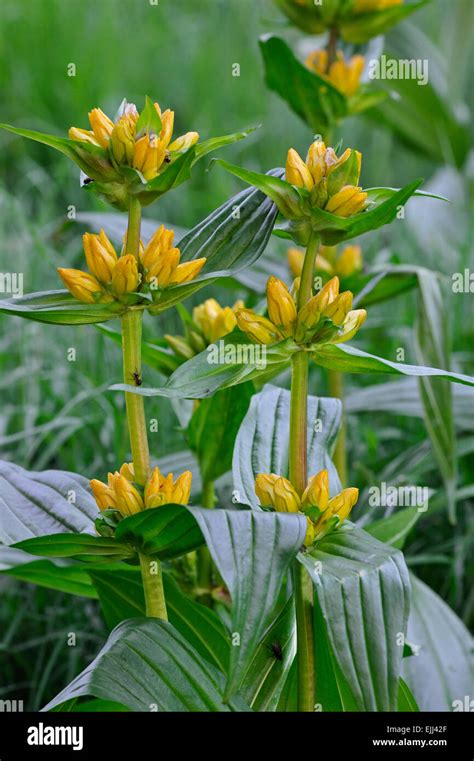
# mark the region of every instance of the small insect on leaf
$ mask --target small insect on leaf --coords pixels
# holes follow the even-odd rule
[[[269,648],[273,656],[276,660],[281,661],[283,660],[283,651],[282,647],[280,643],[276,641],[275,641],[270,644]]]

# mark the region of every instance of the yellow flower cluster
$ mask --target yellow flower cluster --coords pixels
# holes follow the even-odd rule
[[[169,473],[166,477],[161,473],[158,467],[154,468],[150,477],[144,487],[143,494],[133,485],[134,476],[133,463],[124,463],[118,472],[108,474],[108,482],[104,483],[96,479],[90,480],[90,485],[97,504],[100,510],[117,509],[124,517],[132,515],[145,509],[158,507],[171,503],[187,505],[189,501],[192,478],[191,471],[186,471],[174,481],[173,474]]]
[[[292,147],[288,152],[286,166],[286,180],[293,185],[310,191],[310,200],[313,205],[337,216],[349,217],[365,209],[367,205],[367,195],[358,185],[361,167],[361,156],[360,152],[347,148],[339,158],[332,147],[327,147],[323,141],[316,141],[311,144],[304,162],[300,156]]]
[[[231,307],[222,307],[215,298],[210,298],[193,309],[192,316],[192,324],[187,326],[187,336],[179,336],[165,335],[165,339],[176,354],[187,359],[193,356],[232,331],[237,326],[236,311],[244,307],[243,301],[239,300]]]
[[[158,103],[153,103],[162,124],[159,134],[149,130],[140,130],[137,134],[137,123],[140,116],[135,104],[127,104],[124,110],[115,123],[99,108],[92,109],[88,114],[91,130],[71,127],[68,134],[70,139],[91,144],[106,149],[114,166],[128,166],[140,171],[145,179],[149,181],[158,175],[164,164],[170,162],[170,154],[186,151],[199,140],[198,132],[189,132],[171,142],[174,124],[174,112],[168,109],[162,112]]]
[[[180,251],[172,246],[174,231],[165,229],[163,224],[154,234],[145,248],[140,241],[139,259],[132,255],[124,253],[126,245],[120,258],[103,230],[97,234],[85,233],[83,237],[84,251],[89,273],[74,269],[58,268],[58,272],[66,287],[76,299],[88,303],[102,303],[117,300],[126,300],[146,283],[153,290],[160,289],[190,281],[198,275],[207,259],[201,258],[179,265]]]
[[[334,277],[298,311],[295,293],[291,293],[284,282],[273,276],[267,281],[267,301],[269,318],[263,317],[248,309],[237,310],[237,322],[240,329],[247,333],[252,340],[262,344],[270,344],[291,336],[297,344],[331,343],[342,343],[352,338],[366,319],[366,310],[351,310],[353,295],[349,290],[339,294],[339,277]]]
[[[336,58],[328,67],[328,52],[325,50],[315,50],[306,58],[306,65],[310,69],[326,79],[345,95],[349,97],[355,94],[359,87],[365,60],[363,56],[359,55],[354,55],[347,63],[342,52],[338,51]]]
[[[278,512],[297,513],[305,513],[307,520],[307,532],[304,542],[305,546],[309,547],[343,522],[349,515],[358,498],[359,492],[358,488],[346,488],[333,498],[329,497],[329,484],[328,471],[325,469],[310,478],[303,493],[299,495],[289,480],[279,475],[273,474],[258,474],[255,481],[255,491],[262,507],[272,508]]]
[[[357,245],[349,245],[343,248],[339,255],[335,246],[320,246],[320,253],[316,256],[315,271],[322,272],[332,276],[337,275],[341,278],[349,277],[361,271],[363,266],[363,261],[361,247]],[[291,273],[295,278],[300,277],[302,270],[304,259],[304,252],[296,248],[290,248],[288,251],[288,261]]]

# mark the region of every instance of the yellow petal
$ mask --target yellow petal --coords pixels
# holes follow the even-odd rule
[[[104,290],[101,285],[94,276],[77,269],[70,269],[58,268],[57,270],[66,287],[75,298],[85,303],[92,303],[113,301],[113,297]]]
[[[289,336],[293,334],[293,327],[297,316],[296,305],[285,283],[276,277],[271,276],[268,280],[266,292],[267,296],[268,312],[271,322],[279,328],[284,335]]]
[[[298,249],[294,248],[290,248],[288,251],[288,263],[292,274],[295,278],[300,276],[302,271],[305,256],[304,252]]]
[[[88,113],[90,123],[95,136],[98,142],[103,148],[107,148],[114,127],[114,123],[109,118],[100,108],[95,108]]]
[[[194,131],[190,131],[179,137],[167,146],[170,152],[182,152],[186,151],[199,141],[199,133]]]
[[[272,322],[266,318],[248,309],[241,309],[236,312],[236,316],[238,327],[250,337],[254,341],[261,344],[270,344],[281,340],[285,337]]]
[[[301,499],[303,509],[309,506],[317,506],[322,512],[327,509],[329,500],[329,479],[327,470],[323,469],[317,474],[311,477]]]
[[[138,266],[136,258],[133,255],[129,254],[119,258],[114,269],[112,280],[112,286],[117,296],[122,296],[128,294],[137,290],[140,282],[140,276],[138,270]]]
[[[288,150],[285,176],[287,181],[293,185],[311,190],[314,185],[314,181],[310,171],[297,152],[292,148]]]
[[[93,495],[100,510],[105,510],[109,508],[117,508],[117,503],[114,491],[107,485],[96,479],[90,480],[90,485]]]
[[[207,260],[204,256],[203,258],[195,259],[179,265],[172,276],[170,283],[170,285],[175,285],[193,280],[199,273]]]

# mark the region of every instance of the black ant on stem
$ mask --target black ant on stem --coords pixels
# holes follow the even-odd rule
[[[136,370],[132,373],[132,377],[135,385],[137,386],[141,386],[143,382],[142,378],[138,370]]]

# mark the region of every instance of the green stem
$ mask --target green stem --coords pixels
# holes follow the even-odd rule
[[[343,487],[347,486],[347,450],[346,441],[347,427],[346,418],[344,410],[344,386],[343,375],[340,371],[328,370],[329,391],[330,397],[335,397],[340,399],[343,406],[341,420],[341,424],[336,444],[333,455],[333,460],[339,475]]]
[[[304,568],[296,559],[293,564],[292,575],[294,589],[297,630],[298,664],[298,710],[304,712],[313,711],[315,690],[314,667],[314,639],[311,595],[306,588],[309,578]],[[309,355],[303,350],[293,355],[292,362],[291,396],[290,405],[289,468],[290,480],[299,494],[305,489],[307,482],[307,410]],[[320,240],[313,232],[308,244],[302,271],[298,300],[298,309],[302,308],[312,296],[315,263]]]
[[[129,434],[135,482],[144,486],[150,474],[150,460],[143,397],[132,393],[125,394]],[[142,380],[142,311],[130,309],[122,316],[122,346],[124,383],[129,384],[135,383],[138,387]],[[139,553],[141,572],[146,605],[146,616],[168,620],[163,585],[161,566],[159,560],[152,560],[147,556]],[[137,198],[130,196],[126,242],[126,252],[138,259],[139,255],[141,216],[141,205]]]
[[[145,554],[139,553],[140,564],[146,607],[146,615],[149,617],[157,618],[168,621],[167,611],[164,593],[161,565],[159,561],[151,558]]]
[[[148,442],[143,397],[133,393],[126,393],[125,396],[130,442],[136,483],[144,485],[148,477],[150,468]],[[141,348],[142,312],[129,310],[122,316],[122,346],[124,383],[129,384],[139,384],[142,375],[141,364]]]
[[[212,584],[213,562],[207,546],[202,546],[197,553],[197,571],[198,595],[199,601],[209,607],[212,605]],[[202,486],[201,505],[206,508],[211,509],[214,507],[215,499],[214,481],[204,481]]]
[[[337,45],[338,37],[339,33],[337,28],[333,27],[330,30],[327,47],[326,48],[328,55],[326,73],[328,73],[332,64],[334,63],[337,57]]]

